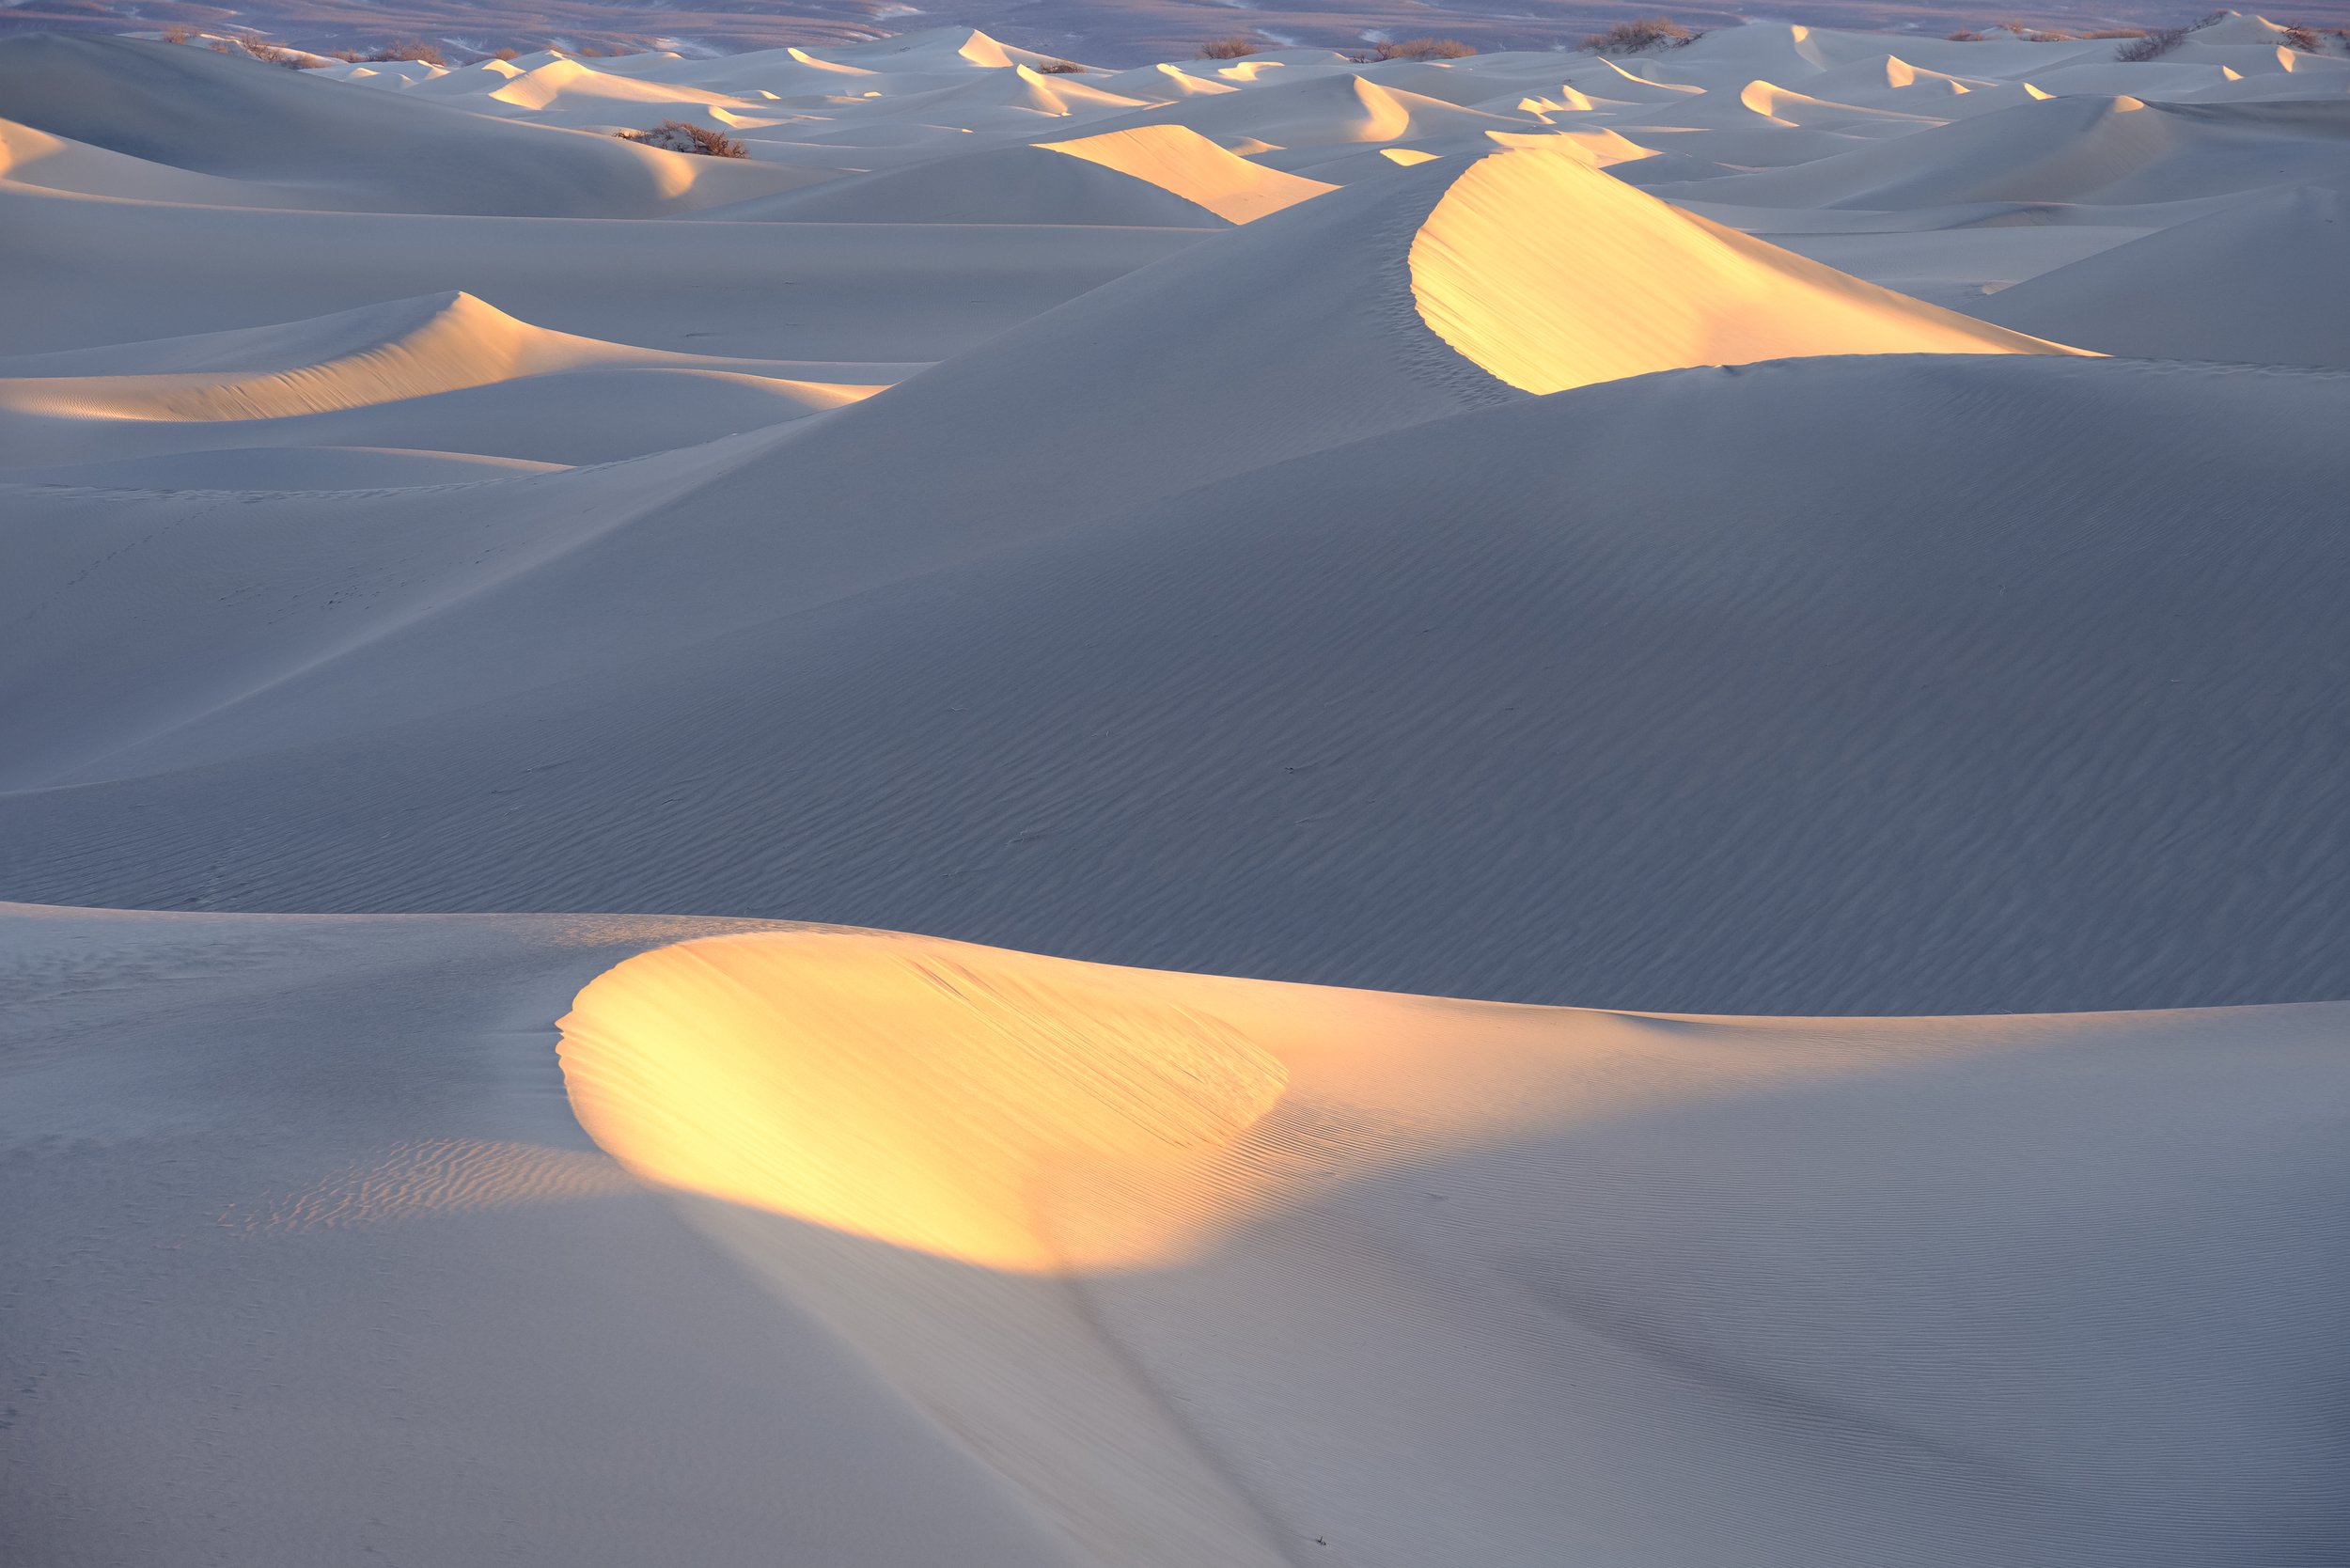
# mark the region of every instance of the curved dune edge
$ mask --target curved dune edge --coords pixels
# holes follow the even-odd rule
[[[2071,354],[2085,353],[1973,321],[1877,287],[1702,219],[1596,173],[1580,158],[1540,148],[1487,155],[1455,179],[1412,240],[1407,258],[1414,301],[1423,321],[1449,345],[1495,377],[1538,395],[1659,370],[1812,355],[1915,353]]]
[[[1157,186],[1233,223],[1241,225],[1339,188],[1334,185],[1255,165],[1185,126],[1169,124],[1146,126],[1092,136],[1036,145],[1104,166]]]
[[[1198,1254],[1242,1223],[1339,1175],[1619,1113],[1706,1085],[1739,1088],[1883,1063],[1887,1032],[1868,1022],[1694,1020],[1459,1000],[1104,965],[904,933],[806,927],[699,939],[631,957],[584,988],[561,1023],[560,1063],[574,1113],[594,1140],[642,1179],[909,1250],[1010,1273],[1069,1274],[1167,1266]]]
[[[583,990],[561,1027],[563,1073],[579,1119],[594,1138],[638,1176],[932,1254],[1016,1272],[1149,1262],[1177,1250],[1216,1203],[1191,1190],[1203,1162],[1239,1137],[1277,1101],[1288,1076],[1281,1063],[1214,1014],[1083,964],[916,939],[807,933],[723,937],[656,950],[623,964]],[[1057,1191],[1079,1187],[1112,1200],[1056,1216]]]
[[[1354,1187],[1448,1152],[1501,1147],[1630,1112],[2029,1043],[2007,1032],[1946,1039],[1947,1021],[1665,1019],[1121,968],[884,932],[802,928],[701,938],[634,956],[591,980],[561,1021],[561,1067],[573,1111],[594,1140],[634,1175],[674,1190],[684,1216],[777,1298],[826,1327],[1057,1533],[1073,1562],[1106,1568],[1280,1568],[1292,1560],[1229,1446],[1230,1435],[1202,1426],[1100,1310],[1105,1282],[1203,1267],[1252,1220],[1285,1215],[1348,1253],[1348,1222],[1322,1210]],[[1345,1293],[1342,1267],[1313,1288]],[[1280,1355],[1235,1341],[1234,1356]]]
[[[288,324],[278,332],[300,336],[306,328],[330,340],[355,326],[377,325],[374,342],[337,348],[311,364],[274,368],[0,378],[0,410],[58,417],[161,422],[251,421],[330,413],[487,386],[525,378],[583,369],[651,368],[697,370],[770,383],[812,409],[829,409],[873,395],[881,386],[743,375],[744,362],[634,347],[540,327],[508,314],[471,294],[458,290]]]

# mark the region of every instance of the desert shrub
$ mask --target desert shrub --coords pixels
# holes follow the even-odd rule
[[[1948,41],[1970,42],[1986,40],[1986,35],[1977,31],[1962,29],[1951,33],[1946,36]]]
[[[1211,59],[1231,59],[1257,54],[1261,46],[1245,35],[1230,35],[1210,39],[1201,45],[1199,57]]]
[[[2190,29],[2176,26],[2153,29],[2137,38],[2122,43],[2115,52],[2115,59],[2126,63],[2140,63],[2154,60],[2181,46]]]
[[[176,45],[187,43],[193,35],[193,29],[186,24],[172,24],[164,28],[162,34],[163,41]]]
[[[496,51],[488,56],[489,59],[506,62],[510,62],[520,57],[521,52],[515,48],[508,47]]]
[[[382,47],[364,57],[368,63],[415,62],[440,67],[447,63],[438,46],[413,39],[395,42]]]
[[[1033,68],[1042,74],[1068,74],[1084,73],[1088,69],[1080,64],[1065,60],[1050,60]]]
[[[617,133],[619,137],[646,146],[678,152],[723,158],[747,158],[747,150],[742,142],[695,123],[671,119],[664,121],[646,131],[626,130]]]
[[[1657,15],[1616,23],[1603,32],[1587,37],[1580,45],[1584,50],[1602,55],[1629,55],[1665,48],[1676,48],[1691,42],[1695,36],[1690,29],[1666,16]]]
[[[2296,51],[2313,54],[2321,53],[2323,48],[2322,40],[2315,29],[2300,24],[2285,24],[2281,29],[2285,40]]]
[[[1422,37],[1408,39],[1378,42],[1373,46],[1372,58],[1379,60],[1402,59],[1453,59],[1475,55],[1475,47],[1458,39]]]

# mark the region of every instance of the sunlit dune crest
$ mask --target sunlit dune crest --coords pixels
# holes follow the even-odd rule
[[[618,967],[583,992],[563,1022],[565,1079],[583,1124],[637,1175],[923,1250],[1007,1269],[1044,1270],[1068,1262],[1043,1215],[1055,1188],[1104,1173],[1180,1187],[1184,1172],[1240,1135],[1280,1097],[1283,1066],[1214,1015],[1115,983],[1082,965],[941,944],[816,934],[791,938],[722,938],[658,950]],[[1136,1262],[1163,1253],[1197,1216],[1148,1204],[1112,1232],[1089,1236],[1087,1262]]]
[[[582,991],[561,1024],[564,1079],[576,1114],[600,1144],[640,1178],[942,1257],[1022,1274],[1169,1264],[1334,1178],[1685,1098],[1886,1066],[1952,1043],[1862,1024],[1660,1020],[1588,1010],[1497,1005],[1105,966],[901,933],[797,930],[714,937],[656,949],[618,964]],[[1969,1048],[2001,1045],[1998,1031],[1980,1031]]]
[[[1422,319],[1446,342],[1497,378],[1528,392],[1547,393],[1659,369],[1814,354],[1920,353],[2045,354],[2079,352],[1976,321],[1882,289],[1664,204],[1597,173],[1577,158],[1537,149],[1489,155],[1455,179],[1412,242],[1409,257],[1413,295]]]
[[[52,416],[158,421],[218,421],[272,419],[352,409],[566,371],[636,368],[739,373],[744,362],[643,349],[553,331],[517,320],[467,292],[406,301],[263,332],[216,335],[225,344],[206,368],[138,374],[70,374],[0,378],[0,409]],[[880,389],[768,377],[821,409],[852,401]],[[252,368],[238,367],[240,338],[260,356],[322,354],[315,363]]]
[[[1155,184],[1233,223],[1245,223],[1331,191],[1338,187],[1252,164],[1186,127],[1164,124],[1041,145]]]

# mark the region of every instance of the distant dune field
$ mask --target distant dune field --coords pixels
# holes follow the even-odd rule
[[[677,48],[461,48],[434,20],[315,11],[315,48],[399,19],[443,57],[345,59],[143,16],[148,38],[12,30],[0,46],[0,1467],[9,1568],[406,1564],[733,1568],[2307,1568],[2350,1560],[2350,1270],[2335,1239],[2350,1131],[2350,39],[2234,12],[2153,39],[1840,30],[1779,21],[1574,50],[1584,24],[1413,8],[1408,27],[1483,46],[1370,55],[1386,13],[1213,12],[1258,46],[1198,56],[1201,8],[1022,9],[1018,45],[961,24],[869,39],[891,16],[660,15]],[[501,25],[603,27],[589,7]]]

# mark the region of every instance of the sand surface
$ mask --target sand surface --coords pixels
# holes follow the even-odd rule
[[[427,1564],[1351,1568],[2322,1565],[2350,1555],[2349,1273],[2329,1238],[2349,1141],[2350,399],[2350,55],[2232,12],[2155,62],[2118,62],[2112,40],[1979,42],[1752,24],[1669,51],[1358,62],[1320,48],[1090,70],[962,27],[834,47],[287,70],[202,47],[76,35],[0,38],[0,1272],[12,1385],[0,1398],[0,1542],[38,1568]],[[680,118],[741,140],[744,158],[688,156],[617,136]]]

